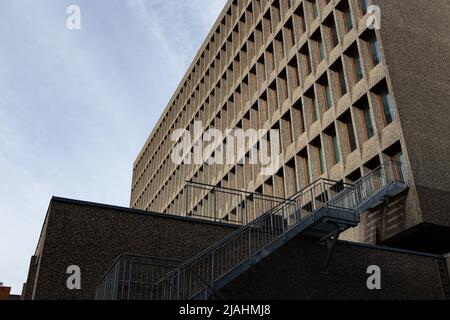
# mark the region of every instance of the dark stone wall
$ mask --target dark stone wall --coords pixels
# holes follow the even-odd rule
[[[372,0],[382,9],[381,34],[383,48],[396,101],[415,185],[424,222],[450,226],[450,114],[449,110],[450,92],[450,6],[449,0],[435,0],[431,1],[415,0],[402,1],[396,0]]]
[[[93,299],[98,281],[119,254],[130,253],[182,260],[186,260],[233,231],[236,227],[227,225],[210,223],[129,209],[105,206],[63,199],[53,199],[50,206],[36,254],[32,259],[24,297],[36,299]],[[327,250],[315,241],[296,238],[243,274],[220,291],[227,299],[443,299],[442,286],[437,262],[446,260],[435,255],[420,255],[342,242],[338,244],[330,265],[331,274],[325,275],[319,273]],[[378,265],[382,271],[382,291],[369,291],[366,287],[368,265]],[[66,286],[67,275],[66,270],[69,265],[78,265],[81,269],[81,290],[68,290]]]
[[[183,261],[193,256],[232,232],[236,227],[228,225],[211,223],[123,208],[111,207],[54,198],[51,202],[46,221],[46,232],[42,236],[41,247],[37,249],[39,262],[35,270],[30,268],[27,290],[26,297],[37,299],[93,299],[98,281],[112,264],[115,258],[124,253],[128,253],[165,258],[177,259]],[[69,265],[78,265],[81,269],[81,290],[68,290],[66,286],[67,275],[66,270]],[[30,288],[34,294],[30,295]]]
[[[36,271],[38,260],[37,261],[37,256],[32,256],[30,260],[29,270],[28,273],[27,282],[24,284],[22,294],[22,299],[25,300],[29,300],[31,299],[33,294],[33,290],[34,280],[36,276]]]
[[[325,275],[320,272],[326,253],[326,249],[315,241],[295,238],[275,252],[238,277],[218,292],[227,299],[305,299],[309,300],[322,299],[330,300],[351,299],[440,299],[444,298],[437,261],[444,262],[444,258],[428,255],[419,255],[383,249],[379,247],[361,245],[346,243],[338,243],[329,267],[330,274]],[[366,283],[369,276],[366,272],[369,265],[378,265],[381,269],[381,290],[368,290]]]

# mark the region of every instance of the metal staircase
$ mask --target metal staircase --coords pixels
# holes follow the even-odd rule
[[[222,240],[181,265],[169,273],[156,284],[162,294],[160,299],[169,300],[208,299],[217,295],[217,291],[235,278],[272,253],[289,240],[299,235],[325,241],[331,250],[340,233],[359,224],[360,214],[383,203],[386,199],[407,190],[408,185],[402,164],[394,162],[388,162],[352,184],[347,184],[340,182],[323,179],[318,180],[292,197],[277,205],[252,222],[243,226]]]

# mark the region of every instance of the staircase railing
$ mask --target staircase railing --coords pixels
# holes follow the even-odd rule
[[[338,209],[337,212],[356,212],[365,203],[369,201],[380,192],[385,191],[390,186],[399,184],[402,188],[407,187],[407,181],[402,164],[397,162],[387,162],[351,185],[339,182],[323,179],[316,181],[292,197],[277,205],[250,223],[240,228],[222,240],[167,274],[159,283],[162,287],[163,296],[161,298],[166,300],[181,299],[189,299],[196,297],[208,298],[214,290],[216,282],[245,263],[252,264],[252,258],[264,250],[268,250],[271,244],[283,237],[298,224],[323,208]]]
[[[244,225],[262,215],[271,208],[286,201],[286,199],[278,197],[255,192],[252,192],[215,185],[211,185],[203,183],[190,181],[186,181],[183,191],[185,203],[184,214],[185,216],[213,221]]]
[[[408,186],[408,182],[404,166],[402,163],[394,161],[388,161],[355,182],[355,193],[359,208],[372,199],[375,194],[384,190],[388,186],[392,184],[398,184],[406,187]]]
[[[183,264],[178,268],[170,273],[162,280],[164,296],[162,298],[167,300],[178,299],[189,299],[205,291],[205,285],[194,276],[193,272],[206,282],[213,288],[215,282],[224,275],[236,268],[241,264],[247,262],[251,263],[252,257],[272,243],[277,240],[304,218],[312,214],[317,210],[325,206],[336,207],[346,210],[355,210],[356,204],[352,186],[347,184],[329,180],[320,179],[283,203],[279,204],[255,220],[232,233],[224,239]]]
[[[151,300],[160,299],[162,292],[159,282],[170,271],[180,265],[180,261],[171,259],[167,259],[130,254],[121,254],[114,262],[98,283],[95,298],[97,300]]]

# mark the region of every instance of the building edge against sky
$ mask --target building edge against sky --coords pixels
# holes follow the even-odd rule
[[[357,0],[269,0],[263,1],[229,1],[226,5],[140,153],[134,164],[130,206],[134,208],[182,215],[186,213],[184,182],[188,180],[284,197],[291,195],[319,177],[352,182],[390,159],[404,162],[411,186],[407,195],[391,201],[378,210],[364,215],[360,225],[343,235],[345,239],[372,243],[390,240],[415,247],[419,238],[423,247],[430,236],[444,239],[450,225],[449,210],[450,162],[448,129],[449,73],[449,50],[450,4],[444,0],[435,2],[382,0],[371,1]],[[258,176],[256,165],[177,165],[171,162],[171,151],[175,143],[170,138],[174,129],[187,128],[192,131],[195,120],[202,121],[204,130],[208,128],[256,128],[281,130],[281,168],[272,176]],[[382,14],[381,31],[367,28],[367,5],[379,5]],[[191,213],[209,204],[200,196],[191,198],[187,211]],[[231,220],[231,213],[223,211],[222,218]]]

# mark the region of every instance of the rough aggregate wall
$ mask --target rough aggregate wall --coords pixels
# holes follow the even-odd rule
[[[415,0],[402,1],[394,0],[375,0],[374,3],[380,6],[382,13],[381,37],[385,56],[401,122],[414,181],[414,190],[418,195],[422,218],[426,222],[450,226],[450,115],[449,111],[450,91],[450,2],[445,0],[435,0],[431,1]],[[410,214],[408,226],[417,223]]]
[[[346,299],[386,299],[390,300],[415,299],[444,299],[437,262],[445,260],[435,258],[382,250],[361,246],[343,243],[338,244],[331,261],[330,268],[330,274],[325,275],[320,272],[327,250],[313,241],[296,238],[224,287],[220,292],[226,299],[304,299],[308,300],[323,299],[329,300]],[[378,265],[381,269],[381,290],[368,290],[366,284],[368,278],[367,269],[369,265]]]
[[[34,299],[93,299],[97,283],[101,277],[112,264],[114,259],[121,254],[128,253],[165,258],[170,258],[184,261],[224,237],[235,228],[230,226],[198,222],[187,219],[181,219],[149,213],[131,212],[125,209],[121,210],[89,205],[53,200],[48,217],[48,225],[38,271],[36,275],[34,287]],[[66,270],[69,265],[78,265],[81,269],[81,290],[68,290],[66,286],[67,275]]]

